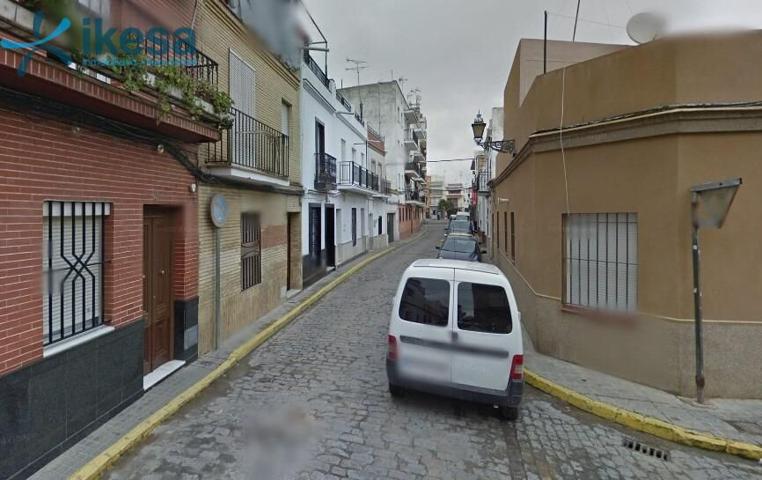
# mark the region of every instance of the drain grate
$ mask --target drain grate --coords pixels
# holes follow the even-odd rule
[[[628,438],[623,438],[623,446],[634,451],[639,452],[652,457],[666,461],[670,460],[669,459],[669,453],[665,451],[642,443],[636,440]]]

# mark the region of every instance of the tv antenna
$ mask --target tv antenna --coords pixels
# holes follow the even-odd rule
[[[352,71],[356,72],[357,78],[357,85],[360,86],[360,71],[368,68],[366,61],[348,58],[346,58],[346,62],[349,63],[354,64],[354,66],[344,69],[347,71]]]

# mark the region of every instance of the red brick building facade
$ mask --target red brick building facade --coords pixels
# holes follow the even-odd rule
[[[52,56],[39,51],[28,56],[25,75],[17,70],[27,52],[0,48],[0,450],[0,478],[25,477],[140,396],[144,390],[144,376],[165,363],[193,361],[198,353],[198,178],[204,175],[196,168],[198,145],[219,140],[219,118],[207,112],[193,118],[179,99],[169,98],[170,110],[161,112],[157,95],[149,86],[128,93],[106,68],[98,73],[70,69]],[[19,4],[0,12],[3,21],[15,23],[12,36],[25,38],[32,15]],[[207,62],[208,78],[216,78],[216,63]]]

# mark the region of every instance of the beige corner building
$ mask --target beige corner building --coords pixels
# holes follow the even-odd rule
[[[219,85],[234,99],[232,127],[224,131],[222,141],[200,151],[199,166],[207,173],[209,181],[199,184],[199,355],[214,349],[216,345],[285,302],[289,291],[302,288],[300,198],[303,192],[300,180],[299,73],[268,48],[255,31],[245,25],[238,13],[221,0],[200,1],[196,29],[200,47],[219,64]],[[223,195],[228,208],[227,221],[217,230],[210,218],[210,202],[214,195]],[[220,262],[219,266],[220,316],[216,318],[216,237],[219,233]]]
[[[694,394],[694,338],[691,245],[691,186],[741,176],[743,183],[722,229],[701,231],[707,396],[762,399],[762,250],[759,246],[762,235],[762,106],[759,102],[762,82],[762,32],[750,32],[725,36],[669,38],[635,47],[576,43],[550,42],[546,59],[541,40],[521,41],[504,92],[504,139],[516,139],[516,155],[499,155],[492,190],[491,246],[496,263],[509,275],[518,296],[526,329],[539,352],[682,395]]]

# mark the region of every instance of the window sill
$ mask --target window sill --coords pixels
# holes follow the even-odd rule
[[[597,310],[571,305],[564,304],[560,307],[562,312],[583,317],[600,323],[609,323],[619,325],[625,325],[629,326],[635,324],[637,317],[637,313],[627,312],[619,312],[613,311]]]
[[[64,352],[75,347],[83,344],[114,331],[114,327],[106,325],[102,325],[92,330],[78,335],[71,338],[49,346],[44,347],[43,352],[43,358],[49,358]]]

